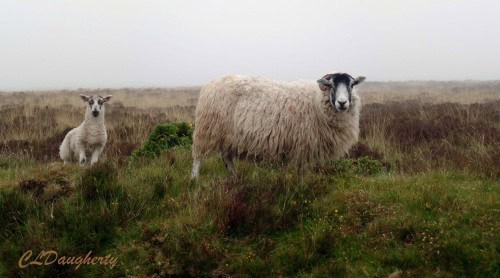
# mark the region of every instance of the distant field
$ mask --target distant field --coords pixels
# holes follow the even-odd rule
[[[77,95],[84,94],[113,95],[113,99],[107,107],[106,123],[110,139],[104,153],[111,157],[126,156],[146,140],[154,126],[160,123],[176,121],[192,121],[200,87],[167,89],[156,88],[144,89],[115,89],[63,91],[0,93],[0,151],[5,154],[25,154],[29,157],[45,161],[58,160],[57,149],[68,129],[79,125],[83,121],[84,105]],[[422,140],[443,152],[442,148],[454,147],[454,144],[445,144],[445,140],[450,140],[450,136],[461,137],[481,145],[484,134],[494,142],[499,142],[495,134],[498,121],[498,108],[500,101],[500,81],[482,82],[368,82],[361,88],[360,93],[364,107],[362,113],[362,143],[377,151],[396,157],[401,154],[400,150],[402,146],[396,148],[395,143],[403,145],[406,140],[405,136],[410,136],[409,140]],[[411,134],[391,134],[395,132]],[[452,135],[456,131],[462,135]],[[421,152],[435,151],[425,149]]]
[[[188,181],[191,160],[189,146],[166,151],[160,158],[130,161],[129,155],[146,141],[155,125],[178,121],[193,121],[199,88],[151,89],[120,89],[0,93],[0,277],[7,275],[126,275],[163,277],[168,275],[213,276],[285,276],[318,277],[335,275],[366,276],[386,276],[398,270],[403,271],[403,276],[471,276],[490,277],[499,275],[500,141],[500,81],[480,82],[368,82],[359,88],[363,104],[360,141],[343,160],[311,169],[305,176],[297,176],[292,167],[241,162],[237,164],[242,178],[235,180],[229,178],[219,157],[209,160],[202,170],[202,179],[196,183]],[[67,131],[83,121],[84,105],[77,96],[82,94],[114,95],[105,112],[109,139],[100,164],[84,169],[76,165],[62,165],[57,150]],[[56,266],[17,268],[17,261],[25,250],[57,250],[64,255],[82,255],[91,250],[98,254],[117,254],[120,262],[112,269],[99,266],[82,266],[77,270],[70,266]]]

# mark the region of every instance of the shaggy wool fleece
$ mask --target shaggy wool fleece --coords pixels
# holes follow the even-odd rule
[[[346,154],[352,145],[357,142],[359,133],[360,100],[354,89],[352,93],[352,103],[347,112],[339,112],[330,104],[328,92],[322,92],[315,81],[282,82],[260,77],[233,75],[212,81],[202,89],[196,110],[195,127],[193,138],[193,159],[203,159],[213,152],[221,152],[236,157],[257,158],[270,161],[309,163],[319,163],[338,158]]]

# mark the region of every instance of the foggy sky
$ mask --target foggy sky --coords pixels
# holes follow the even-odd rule
[[[500,79],[500,0],[480,1],[278,1],[267,0],[247,1],[183,1],[73,0],[0,0],[0,91],[20,90],[174,86],[201,85],[215,78],[232,73],[259,75],[283,80],[316,79],[328,72],[339,70],[356,75],[365,75],[369,81],[396,80],[455,80],[472,79],[479,80]]]

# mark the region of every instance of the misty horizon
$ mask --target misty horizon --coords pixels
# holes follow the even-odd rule
[[[334,71],[344,71],[354,76],[365,75],[368,81],[478,81],[497,80],[500,67],[500,38],[496,29],[500,5],[499,1],[421,1],[410,3],[387,0],[374,3],[365,1],[339,2],[321,1],[225,2],[221,0],[209,2],[183,1],[147,1],[143,2],[123,1],[91,1],[79,2],[61,1],[57,5],[50,1],[14,1],[6,0],[0,12],[0,63],[0,91],[20,91],[131,88],[160,88],[201,86],[214,79],[229,74],[255,75],[287,81],[302,79],[316,80],[326,73]]]

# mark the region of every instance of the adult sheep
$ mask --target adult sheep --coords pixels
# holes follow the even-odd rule
[[[193,136],[193,166],[191,178],[198,178],[202,160],[214,152],[220,152],[226,167],[231,174],[236,175],[236,170],[233,164],[233,157],[254,158],[271,161],[296,162],[301,170],[305,163],[320,163],[339,158],[347,153],[351,146],[357,142],[359,133],[359,118],[361,103],[354,87],[366,79],[362,76],[355,78],[345,73],[331,73],[316,81],[306,81],[282,82],[259,77],[232,75],[211,82],[202,89],[195,112],[195,130]]]

